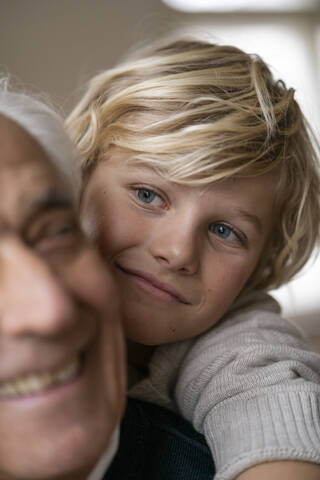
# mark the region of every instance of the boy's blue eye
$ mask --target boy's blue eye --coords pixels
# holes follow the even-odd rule
[[[153,202],[157,196],[156,193],[151,191],[147,189],[141,189],[138,189],[137,193],[138,197],[141,202],[149,204]]]
[[[232,229],[225,225],[226,224],[219,223],[217,224],[213,224],[209,226],[209,228],[210,232],[216,235],[221,238],[226,239],[228,239],[233,233]]]

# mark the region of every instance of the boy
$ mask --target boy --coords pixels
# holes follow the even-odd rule
[[[122,310],[132,373],[130,395],[177,410],[205,434],[216,464],[216,479],[232,479],[255,464],[279,460],[296,460],[320,464],[320,423],[318,406],[320,387],[320,359],[308,351],[296,330],[280,317],[277,303],[264,292],[287,281],[302,268],[319,239],[320,210],[319,199],[319,168],[306,125],[292,90],[275,81],[264,62],[233,47],[213,45],[195,40],[182,39],[154,49],[94,78],[87,92],[68,120],[70,131],[82,153],[81,213],[86,231],[98,244],[112,270],[122,296]],[[311,466],[313,474],[319,475],[318,467]]]

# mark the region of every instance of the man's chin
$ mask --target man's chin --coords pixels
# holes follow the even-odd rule
[[[84,480],[108,444],[118,420],[119,396],[110,400],[111,395],[100,368],[93,368],[89,361],[87,367],[67,383],[32,395],[24,395],[1,399],[0,422],[0,436],[1,440],[0,453],[1,466],[0,479],[43,480]]]
[[[70,431],[57,437],[54,435],[50,435],[37,437],[37,432],[31,441],[27,439],[9,450],[12,457],[7,457],[2,463],[2,477],[0,471],[0,478],[26,480],[85,480],[99,458],[108,445],[112,433],[107,430],[104,431],[100,428],[93,428],[87,429],[83,425],[76,428],[70,429]]]

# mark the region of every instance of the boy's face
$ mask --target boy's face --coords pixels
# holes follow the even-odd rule
[[[127,337],[135,342],[152,345],[182,340],[200,334],[218,321],[244,287],[256,266],[272,227],[273,211],[273,178],[270,174],[254,178],[230,179],[204,187],[190,187],[167,181],[148,167],[125,163],[126,153],[114,152],[107,161],[99,162],[91,177],[83,196],[81,215],[85,229],[98,244],[105,257],[112,266],[115,278],[119,288],[124,316],[124,323]]]
[[[83,478],[104,449],[121,413],[124,399],[124,367],[123,348],[115,288],[110,275],[105,271],[97,254],[84,237],[77,224],[68,190],[43,150],[26,132],[5,117],[0,116],[0,338],[0,479],[24,479]]]

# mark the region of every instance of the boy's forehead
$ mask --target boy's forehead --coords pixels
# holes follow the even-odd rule
[[[266,182],[269,188],[275,189],[276,183],[276,172],[273,170],[258,175],[254,175],[249,173],[245,175],[231,175],[227,172],[216,171],[216,175],[213,170],[210,175],[203,175],[195,170],[194,172],[188,172],[185,176],[181,175],[177,179],[172,173],[172,166],[169,161],[167,165],[164,163],[160,165],[148,160],[146,154],[143,159],[137,158],[136,152],[127,152],[117,148],[113,148],[106,159],[110,163],[114,166],[121,168],[124,166],[129,170],[136,172],[158,176],[172,184],[183,185],[190,187],[196,187],[202,190],[203,194],[221,188],[235,190],[239,185],[244,184],[254,187],[262,184]],[[249,188],[247,193],[249,197],[253,188]]]

